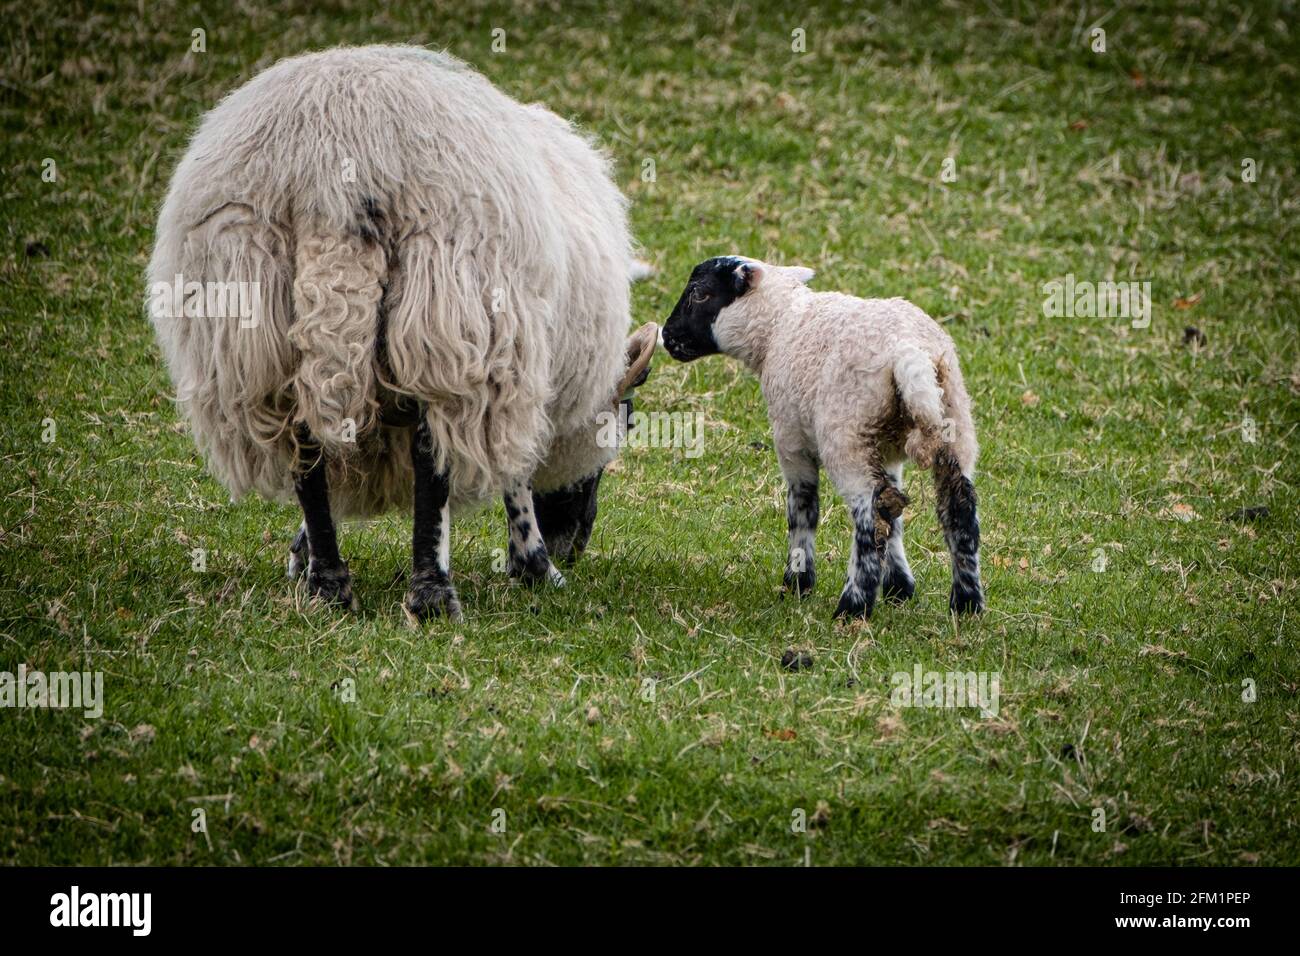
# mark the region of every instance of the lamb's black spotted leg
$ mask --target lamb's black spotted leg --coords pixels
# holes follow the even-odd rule
[[[915,581],[905,554],[903,539],[903,522],[902,509],[909,502],[903,492],[901,463],[885,470],[887,484],[878,485],[878,498],[892,499],[888,510],[878,504],[877,511],[890,522],[888,538],[884,547],[882,577],[882,596],[888,600],[902,602],[911,599],[915,591]]]
[[[853,535],[846,581],[834,617],[867,618],[871,616],[879,586],[881,562],[876,540],[874,489],[869,488],[844,497],[853,522]]]
[[[326,460],[319,445],[305,428],[300,426],[297,433],[300,450],[299,468],[294,478],[295,490],[303,512],[310,557],[307,568],[307,584],[310,595],[344,607],[355,608],[356,602],[352,592],[349,570],[339,553],[335,526],[330,512]]]
[[[531,584],[547,579],[557,586],[563,586],[566,580],[551,561],[534,512],[534,504],[530,483],[526,480],[517,480],[507,484],[503,495],[509,526],[508,569],[509,575]]]
[[[414,476],[414,506],[412,548],[412,575],[404,606],[411,620],[416,623],[443,614],[455,620],[461,618],[461,608],[450,578],[450,490],[447,474],[436,470],[431,436],[426,419],[422,417],[412,432],[411,453]]]
[[[819,463],[815,455],[804,448],[799,437],[774,425],[774,441],[781,470],[786,483],[787,555],[783,576],[783,586],[786,591],[804,597],[812,593],[815,583],[815,539],[820,516],[819,509]]]
[[[959,614],[981,612],[985,605],[980,581],[978,552],[980,541],[976,494],[971,479],[963,473],[958,463],[947,449],[942,449],[935,458],[934,468],[937,496],[937,512],[951,557],[952,569],[952,588],[950,594],[950,609]]]
[[[813,463],[810,469],[796,480],[788,480],[787,489],[788,556],[783,581],[785,588],[801,597],[808,596],[813,591],[815,583],[815,536],[819,520],[819,488],[817,467]]]

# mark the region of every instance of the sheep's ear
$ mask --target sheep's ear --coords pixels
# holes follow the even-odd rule
[[[659,327],[654,323],[646,323],[630,336],[627,342],[627,356],[628,366],[615,394],[615,402],[619,401],[631,391],[643,383],[648,376],[650,363],[659,338]]]
[[[750,261],[739,264],[733,271],[733,290],[737,299],[759,285],[764,275],[764,268],[761,263]]]
[[[814,270],[801,266],[792,266],[785,269],[786,273],[800,283],[807,284],[815,275]]]

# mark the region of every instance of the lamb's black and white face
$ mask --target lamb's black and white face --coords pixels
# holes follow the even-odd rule
[[[749,290],[757,263],[733,255],[706,260],[695,267],[681,296],[663,328],[663,343],[670,356],[679,361],[690,361],[704,356],[718,353],[720,349],[714,334],[714,325],[720,312]]]

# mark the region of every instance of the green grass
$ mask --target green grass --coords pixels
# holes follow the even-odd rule
[[[102,669],[106,712],[0,710],[0,861],[21,863],[1230,864],[1300,864],[1296,429],[1300,421],[1296,178],[1300,47],[1294,4],[1071,4],[1052,11],[1014,2],[844,8],[831,4],[725,4],[687,14],[671,0],[644,0],[603,11],[586,4],[456,5],[419,11],[346,2],[66,4],[3,2],[3,218],[0,267],[0,670]],[[955,624],[946,613],[948,570],[927,474],[910,471],[907,543],[918,579],[917,600],[856,627],[830,623],[850,539],[842,505],[825,489],[819,593],[803,605],[782,596],[783,495],[756,380],[722,357],[682,366],[658,359],[640,408],[705,413],[705,451],[630,449],[605,481],[593,546],[561,592],[511,586],[490,565],[505,536],[501,505],[457,522],[452,560],[467,619],[411,631],[399,613],[410,521],[397,515],[343,534],[363,610],[351,616],[308,605],[282,574],[295,511],[253,500],[233,505],[203,470],[178,419],[141,304],[155,211],[188,132],[219,97],[280,57],[337,43],[411,41],[450,49],[519,99],[543,102],[597,134],[614,155],[639,239],[660,272],[634,291],[635,321],[664,319],[692,263],[731,250],[818,269],[818,288],[907,297],[943,320],[957,341],[976,407],[988,614]],[[1001,672],[1001,713],[891,708],[890,674],[914,667]],[[1064,275],[1151,281],[1153,322],[1044,317],[1042,283]],[[812,653],[814,669],[791,674],[778,663],[787,647]],[[824,825],[792,833],[792,812],[822,805]],[[1108,52],[1088,50],[1089,27],[1103,20]],[[1254,504],[1270,510],[1254,523],[1226,517]],[[207,573],[191,571],[191,548],[209,549]],[[207,53],[187,54],[195,27],[206,29]],[[1186,324],[1205,331],[1204,348],[1183,344]],[[58,182],[41,182],[42,158],[57,160]],[[206,809],[208,836],[191,831],[193,809]],[[491,53],[492,28],[507,30],[507,51]],[[794,28],[806,29],[807,53],[790,52]],[[1240,180],[1245,157],[1258,161],[1258,182]],[[939,180],[950,155],[959,178]]]

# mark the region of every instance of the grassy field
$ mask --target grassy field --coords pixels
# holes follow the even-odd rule
[[[388,9],[351,2],[76,4],[2,2],[3,208],[0,296],[0,670],[102,670],[104,717],[68,710],[0,709],[0,861],[28,864],[1300,864],[1297,427],[1300,422],[1300,259],[1295,241],[1300,39],[1294,4],[1088,3],[1043,10],[1021,2],[882,6],[636,2],[610,9],[560,2]],[[400,610],[410,519],[399,515],[343,533],[362,608],[355,616],[309,605],[282,572],[297,512],[251,499],[234,505],[203,469],[177,416],[141,302],[156,209],[189,131],[216,99],[280,57],[329,44],[405,41],[449,49],[522,101],[540,101],[595,133],[611,152],[654,278],[634,290],[634,321],[664,320],[694,262],[731,251],[818,269],[817,288],[914,299],[952,332],[976,403],[988,613],[973,622],[947,616],[948,568],[927,474],[909,471],[907,544],[919,585],[909,607],[882,606],[868,625],[831,624],[850,539],[844,510],[824,482],[819,592],[802,604],[780,594],[784,496],[756,380],[722,357],[682,366],[661,355],[638,407],[705,415],[704,450],[630,448],[605,481],[593,545],[563,591],[522,589],[491,568],[506,535],[501,505],[457,522],[452,558],[466,621],[410,630]],[[891,674],[916,668],[1000,673],[999,714],[891,706]],[[1043,283],[1066,276],[1150,282],[1151,322],[1045,315]],[[811,655],[811,670],[782,668],[787,649]]]

